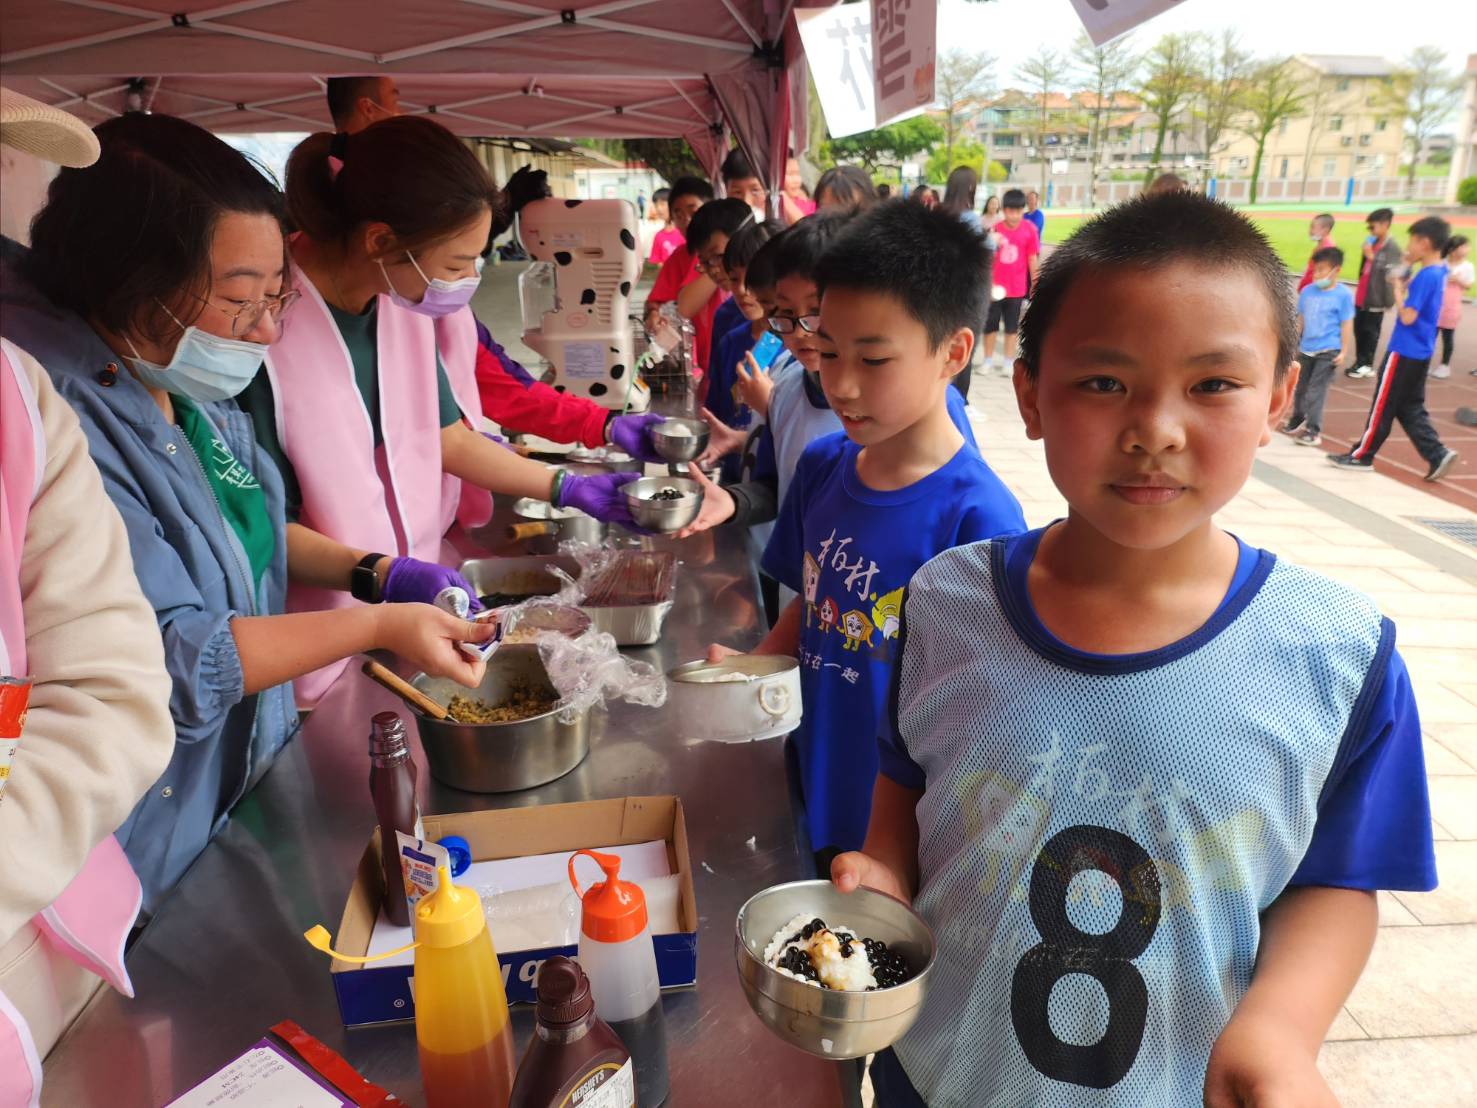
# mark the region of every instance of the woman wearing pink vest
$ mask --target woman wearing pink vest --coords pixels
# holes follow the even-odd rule
[[[484,168],[459,139],[428,118],[401,116],[380,121],[354,134],[314,134],[293,151],[287,167],[287,204],[293,225],[291,286],[302,295],[289,326],[267,356],[266,371],[241,398],[256,424],[257,437],[277,461],[287,487],[290,550],[316,532],[357,548],[435,562],[454,516],[473,526],[490,516],[489,490],[575,507],[605,521],[631,522],[620,487],[634,475],[575,476],[519,457],[479,434],[480,408],[475,371],[478,333],[468,303],[480,280],[481,254],[501,197]],[[289,610],[311,610],[353,603],[335,589],[340,581],[295,581],[288,591]],[[336,664],[297,682],[299,703],[314,701],[342,668]]]
[[[75,415],[58,396],[34,358],[0,339],[0,675],[31,675],[30,708],[0,803],[0,1106],[33,1104],[40,1088],[40,1060],[103,981],[132,996],[122,950],[140,906],[141,888],[113,833],[167,765],[174,745],[168,710],[169,682],[157,627],[135,577],[122,521],[105,494]]]

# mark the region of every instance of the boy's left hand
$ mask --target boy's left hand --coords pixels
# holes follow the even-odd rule
[[[1270,1021],[1232,1018],[1217,1040],[1209,1058],[1204,1091],[1204,1108],[1339,1108],[1339,1103],[1316,1066],[1316,1056],[1298,1043],[1295,1033]]]
[[[1338,356],[1335,369],[1346,369],[1351,365],[1352,361],[1351,352],[1347,349],[1342,349]]]

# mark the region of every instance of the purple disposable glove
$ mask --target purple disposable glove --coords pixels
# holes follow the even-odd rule
[[[382,592],[384,601],[393,603],[414,602],[433,604],[441,591],[449,587],[461,588],[469,598],[471,614],[482,610],[476,591],[458,572],[448,567],[407,557],[397,557],[391,561]]]
[[[665,417],[654,413],[647,413],[639,415],[624,415],[615,417],[610,423],[608,433],[609,442],[634,458],[644,462],[662,462],[662,458],[655,450],[648,433],[650,428],[665,421]]]
[[[575,508],[599,520],[634,526],[622,487],[639,477],[633,473],[608,473],[588,476],[570,474],[565,477],[560,493],[558,507]]]

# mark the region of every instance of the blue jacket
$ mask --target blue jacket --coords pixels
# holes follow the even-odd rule
[[[276,468],[256,444],[249,419],[231,402],[198,405],[220,437],[259,480],[278,531],[276,550],[258,588],[253,586],[248,560],[237,537],[225,521],[196,456],[179,429],[166,421],[151,397],[83,319],[52,304],[17,271],[24,250],[6,240],[0,270],[0,334],[32,352],[77,413],[105,487],[126,524],[135,571],[157,615],[172,683],[171,708],[177,740],[169,767],[116,833],[143,885],[143,912],[150,914],[229,817],[230,810],[294,732],[298,722],[290,683],[248,697],[230,622],[237,615],[277,614],[284,611],[286,579],[285,518],[282,480]]]

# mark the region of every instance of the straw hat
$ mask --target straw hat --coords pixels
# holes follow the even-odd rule
[[[79,168],[91,165],[100,157],[100,147],[97,138],[83,121],[63,110],[49,106],[15,91],[0,86],[0,142],[62,166]]]

